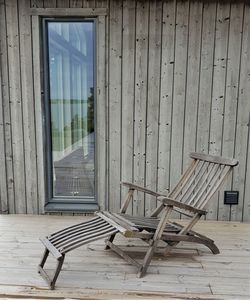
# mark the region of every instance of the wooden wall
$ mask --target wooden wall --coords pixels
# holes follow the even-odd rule
[[[11,213],[43,213],[44,199],[44,174],[43,163],[42,116],[39,75],[40,69],[38,41],[39,37],[38,27],[34,26],[37,17],[30,17],[27,7],[36,8],[62,7],[69,8],[83,7],[94,8],[107,8],[106,20],[99,24],[99,37],[105,35],[102,47],[102,59],[98,69],[105,77],[103,84],[105,99],[101,119],[104,125],[98,127],[97,132],[106,144],[106,149],[99,149],[102,159],[99,167],[102,171],[98,178],[101,191],[99,198],[100,205],[117,212],[125,192],[119,185],[121,180],[128,181],[159,191],[165,192],[174,185],[189,162],[187,154],[191,151],[198,151],[240,159],[240,163],[226,184],[226,189],[239,190],[239,205],[230,207],[223,204],[223,191],[217,194],[209,210],[207,219],[250,221],[250,95],[250,5],[241,1],[176,1],[172,0],[150,1],[112,0],[108,1],[68,0],[0,0],[0,163],[0,181],[1,211]],[[147,214],[156,206],[156,202],[138,193],[129,209],[135,214]]]

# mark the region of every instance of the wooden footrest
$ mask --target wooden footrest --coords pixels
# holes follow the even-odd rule
[[[98,216],[88,221],[83,222],[64,229],[52,234],[45,239],[40,239],[43,243],[53,255],[57,258],[61,254],[66,253],[83,245],[88,243],[99,239],[104,238],[118,232],[116,228]]]
[[[48,284],[50,289],[54,289],[57,278],[61,270],[64,260],[66,253],[83,245],[94,241],[100,239],[110,236],[118,232],[119,230],[103,219],[98,216],[88,221],[83,222],[66,228],[52,234],[45,238],[39,238],[45,247],[45,251],[41,261],[38,267],[38,271],[44,279]],[[57,266],[52,279],[43,268],[50,252],[57,260]]]

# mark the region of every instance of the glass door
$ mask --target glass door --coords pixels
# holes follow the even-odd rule
[[[47,145],[48,187],[49,201],[63,201],[68,202],[91,201],[95,201],[95,110],[94,106],[95,90],[94,81],[95,27],[95,23],[93,19],[74,20],[62,19],[51,19],[47,18],[43,20],[43,27],[45,42],[44,52],[45,66],[45,98]]]

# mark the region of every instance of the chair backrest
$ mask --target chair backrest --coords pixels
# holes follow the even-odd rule
[[[199,209],[204,209],[207,204],[216,191],[217,191],[224,181],[229,173],[231,172],[234,166],[238,165],[238,161],[235,159],[226,159],[221,157],[209,155],[198,153],[190,153],[190,156],[193,160],[191,164],[187,170],[182,176],[179,182],[171,192],[168,196],[178,201],[192,206]]]

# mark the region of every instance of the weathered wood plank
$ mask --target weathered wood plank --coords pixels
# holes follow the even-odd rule
[[[24,145],[23,121],[22,106],[25,99],[22,99],[21,91],[20,72],[19,30],[18,21],[18,13],[17,2],[14,0],[10,1],[6,2],[6,14],[7,30],[8,52],[9,81],[9,90],[11,113],[12,144],[13,156],[14,183],[15,191],[15,197],[19,199],[15,203],[15,213],[27,213],[26,196],[25,168]]]
[[[162,1],[157,1],[155,2],[150,2],[149,19],[149,46],[148,58],[149,56],[148,65],[148,91],[147,95],[148,99],[147,108],[146,137],[146,163],[145,186],[150,189],[156,191],[158,178],[157,177],[158,144],[159,102],[160,93],[161,59],[161,47],[162,25]],[[146,194],[145,201],[145,215],[150,215],[157,205],[156,200]]]
[[[243,18],[244,3],[231,3],[230,22],[230,26],[228,46],[227,73],[225,89],[224,117],[223,131],[222,150],[222,156],[227,157],[234,157],[235,136],[236,124],[237,106],[238,100],[239,78],[240,61],[241,51],[241,46]],[[230,205],[224,205],[224,193],[220,193],[219,205],[218,210],[218,220],[230,220]],[[230,190],[232,186],[232,174],[230,174],[228,179],[224,187],[225,190]]]
[[[135,59],[135,30],[136,32],[135,24],[136,2],[128,0],[123,2],[123,17],[122,48],[122,117],[121,132],[122,136],[121,145],[121,180],[126,181],[133,182],[133,149],[134,127],[134,113],[133,109],[134,105],[135,89],[134,85],[135,77],[135,67],[134,63]],[[132,200],[127,209],[127,213],[132,213],[132,209],[133,205]],[[122,189],[121,198],[122,202],[127,192],[126,189]]]
[[[248,196],[250,193],[250,186],[247,182],[248,178],[250,178],[250,127],[249,125],[248,140],[248,148],[247,157],[246,172],[246,176],[245,180],[246,180],[245,184],[244,197],[243,214],[243,221],[249,222],[250,220],[250,200]],[[249,115],[249,123],[250,121],[250,113]]]
[[[171,140],[171,153],[170,172],[171,176],[170,181],[170,188],[172,188],[177,182],[182,172],[183,139],[185,106],[186,84],[187,61],[188,39],[189,13],[189,2],[185,1],[186,2],[180,1],[182,2],[177,2],[176,15],[176,36],[175,53],[174,76],[173,99],[172,123]]]
[[[2,82],[1,66],[0,68],[0,142],[0,163],[1,167],[0,174],[0,213],[4,213],[8,212],[8,202],[7,183],[6,165],[5,142],[5,135],[3,107],[3,103]]]
[[[212,89],[211,112],[210,121],[209,144],[208,150],[210,154],[217,155],[221,155],[223,129],[224,111],[225,87],[226,74],[228,43],[229,22],[230,16],[230,4],[222,4],[218,3],[217,8],[216,20],[215,29],[215,47],[214,54],[213,77]],[[214,195],[214,196],[209,209],[208,213],[206,217],[209,219],[217,219],[218,208],[219,202],[219,192]]]
[[[222,131],[223,116],[224,110],[225,87],[226,67],[227,57],[228,35],[229,24],[230,14],[230,4],[220,4],[220,2],[217,6],[216,24],[215,33],[215,48],[214,57],[213,80],[213,89],[212,93],[211,114],[210,136],[209,147],[209,152],[213,155],[220,155],[221,151]]]
[[[202,37],[201,62],[200,70],[199,91],[198,116],[196,134],[197,134],[196,143],[196,151],[201,152],[208,153],[209,132],[210,122],[210,112],[211,98],[213,71],[214,42],[215,34],[216,8],[216,3],[212,2],[205,2],[204,5],[203,14]]]
[[[95,7],[98,8],[108,8],[109,4],[109,0],[95,0]],[[123,5],[125,5],[124,3]]]
[[[122,2],[119,0],[110,3],[110,19],[109,28],[110,32],[109,41],[109,108],[109,168],[110,172],[109,177],[109,206],[112,211],[118,212],[120,207],[120,195],[121,149],[121,69],[122,47],[121,43],[122,29],[122,7],[121,9]]]
[[[83,0],[83,7],[89,7],[94,8],[95,6],[95,1],[97,0]]]
[[[81,0],[70,0],[69,6],[72,8],[78,7],[81,8],[83,7],[83,1]]]
[[[44,6],[44,0],[31,0],[30,3],[30,7],[39,8],[43,8]],[[27,1],[26,1],[27,3],[29,2]]]
[[[216,155],[220,155],[222,146],[224,111],[225,87],[226,74],[228,43],[229,24],[230,14],[230,4],[218,3],[217,8],[215,36],[214,64],[213,73],[213,85],[211,107],[209,142],[209,153]],[[213,200],[211,202],[208,213],[206,217],[209,219],[217,219],[219,197],[219,193],[216,193]]]
[[[146,150],[145,145],[146,123],[147,92],[148,84],[147,80],[148,78],[148,33],[149,11],[149,2],[139,1],[138,0],[136,10],[136,50],[135,73],[135,89],[134,122],[134,183],[144,187],[145,181],[145,160]],[[143,215],[145,207],[145,198],[143,194],[135,192],[134,195],[134,200],[133,213],[139,215]]]
[[[250,27],[250,5],[245,5],[244,16],[243,34],[242,41],[241,63],[240,78],[238,96],[239,97],[238,102],[237,120],[236,127],[235,155],[239,160],[239,167],[235,169],[233,177],[233,189],[239,190],[239,204],[236,206],[232,206],[231,215],[231,220],[242,220],[243,216],[244,198],[244,188],[247,183],[245,179],[246,173],[248,133],[249,127],[250,106],[250,102],[248,97],[250,89],[250,50],[250,41],[249,37]]]
[[[44,0],[44,8],[55,8],[56,6],[56,0]]]
[[[106,15],[107,13],[107,9],[105,8],[74,8],[64,9],[68,7],[63,8],[63,4],[64,5],[66,6],[67,2],[61,2],[57,5],[61,4],[59,8],[33,8],[29,9],[29,13],[30,15],[51,16],[58,16],[67,17],[78,16],[85,17],[102,15]]]
[[[8,61],[7,45],[6,26],[7,26],[6,21],[6,16],[5,3],[0,1],[0,29],[1,27],[0,34],[0,62],[2,87],[2,103],[4,127],[4,144],[5,152],[6,174],[7,188],[8,210],[9,213],[15,213],[15,201],[14,188],[13,161],[12,142],[11,121],[11,117],[9,95],[9,74],[8,65],[7,61]]]
[[[56,3],[56,7],[61,8],[69,8],[70,6],[70,0],[57,0]]]
[[[106,21],[104,16],[99,16],[97,23],[97,90],[96,113],[97,117],[96,124],[96,136],[98,137],[96,140],[96,159],[97,157],[96,167],[97,199],[101,209],[106,209],[107,188],[106,184],[107,172],[106,168],[107,156],[107,144],[106,140],[107,124],[107,118],[106,105],[107,97],[106,88],[107,84],[105,59],[106,61],[106,40],[105,38],[107,30],[106,27]]]
[[[174,79],[173,86],[173,102],[171,136],[170,173],[170,190],[176,185],[182,173],[183,163],[183,141],[184,133],[185,111],[186,82],[187,69],[188,45],[188,38],[189,16],[189,2],[177,2],[176,13],[176,22],[175,45]],[[173,213],[173,218],[177,217],[177,213]]]
[[[20,47],[20,56],[21,78],[21,88],[23,103],[22,107],[23,115],[23,120],[24,144],[25,166],[26,191],[27,213],[35,214],[38,213],[37,192],[37,188],[38,184],[37,180],[36,157],[36,144],[34,112],[33,86],[31,83],[33,79],[33,75],[32,64],[30,64],[30,59],[32,56],[31,25],[31,18],[28,14],[27,7],[27,0],[19,0],[19,13]]]
[[[43,247],[37,240],[37,236],[46,234],[48,230],[53,231],[61,227],[62,222],[67,225],[86,219],[81,217],[39,216],[21,216],[1,215],[0,222],[1,245],[0,250],[0,277],[1,281],[0,292],[1,297],[19,297],[49,298],[81,298],[88,297],[109,299],[113,297],[118,298],[154,298],[158,295],[162,299],[170,296],[183,298],[187,297],[192,298],[198,297],[206,299],[247,299],[249,292],[249,255],[247,249],[250,240],[249,231],[249,224],[236,222],[218,222],[204,221],[197,224],[197,230],[202,233],[212,235],[212,238],[228,246],[217,256],[211,255],[204,247],[184,244],[177,248],[166,258],[157,253],[153,259],[147,276],[142,280],[135,277],[135,269],[115,254],[103,250],[104,240],[96,241],[70,253],[58,281],[59,288],[52,294],[45,286],[45,284],[36,272],[36,257],[42,253]],[[117,235],[117,243],[125,251],[129,253],[133,252],[140,263],[142,255],[146,248],[144,243],[138,243],[133,239],[125,239]],[[86,293],[88,285],[92,287],[88,294],[82,294],[82,290]],[[48,264],[48,269],[52,269],[53,263],[52,259]],[[20,240],[20,236],[24,238],[28,232],[28,238]],[[181,225],[186,223],[180,220]]]
[[[190,4],[189,27],[188,53],[187,64],[187,82],[186,93],[184,134],[183,149],[183,169],[186,169],[190,162],[188,156],[191,151],[196,151],[196,136],[197,118],[197,114],[199,91],[199,83],[201,51],[201,36],[203,16],[203,2],[195,2],[191,1]]]
[[[170,160],[171,138],[171,134],[172,122],[171,117],[172,113],[173,91],[174,64],[175,50],[175,45],[176,1],[163,1],[162,24],[162,38],[161,45],[162,43],[161,74],[160,101],[159,108],[160,115],[159,116],[159,137],[158,160],[158,190],[162,193],[167,193],[170,182]]]
[[[45,197],[45,185],[44,154],[43,149],[44,151],[44,145],[43,136],[44,132],[43,121],[42,100],[43,100],[41,93],[42,93],[41,86],[41,72],[40,57],[41,51],[39,35],[39,16],[32,16],[32,45],[33,77],[34,103],[35,103],[34,109],[35,113],[35,123],[36,137],[37,171],[37,193],[38,209],[39,213],[44,213]]]

